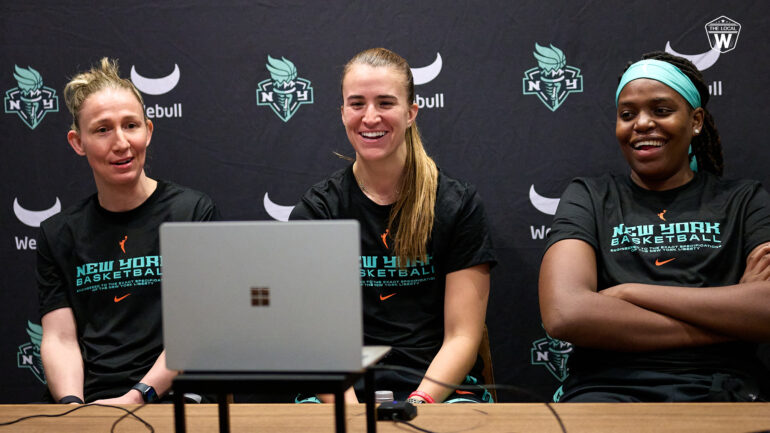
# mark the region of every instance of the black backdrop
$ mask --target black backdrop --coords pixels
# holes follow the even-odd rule
[[[477,184],[487,206],[500,263],[493,273],[488,318],[497,383],[518,385],[548,398],[565,378],[570,346],[548,339],[541,327],[537,302],[537,271],[553,203],[573,176],[627,171],[614,138],[614,95],[617,78],[626,63],[648,51],[670,49],[686,55],[703,55],[702,70],[712,89],[711,110],[717,121],[725,148],[726,176],[755,178],[767,183],[763,126],[770,113],[767,103],[769,4],[765,2],[671,1],[608,2],[538,1],[408,1],[368,2],[275,0],[211,2],[196,0],[169,2],[133,1],[117,7],[113,2],[2,1],[0,8],[0,87],[5,109],[0,114],[0,259],[0,403],[35,401],[44,387],[38,347],[40,335],[34,274],[36,226],[42,216],[95,191],[87,162],[73,153],[65,139],[70,119],[60,93],[69,76],[106,56],[120,58],[123,76],[133,72],[155,124],[147,172],[209,193],[229,220],[278,218],[309,186],[345,164],[333,152],[351,153],[340,119],[339,77],[342,66],[356,51],[382,45],[402,55],[429,80],[416,88],[422,108],[417,116],[428,150],[444,171]],[[256,91],[269,76],[266,57],[289,59],[313,94],[284,121],[269,105],[258,105]],[[560,49],[566,61],[562,69],[572,80],[548,94],[540,76],[535,44]],[[34,69],[42,80],[39,102],[21,98],[17,67]],[[522,394],[501,393],[506,402],[530,399]],[[722,53],[711,50],[716,31]]]

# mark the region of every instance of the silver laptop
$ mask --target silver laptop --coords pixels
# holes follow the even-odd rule
[[[162,278],[163,328],[168,369],[191,371],[314,372],[354,372],[379,360],[390,348],[381,346],[363,348],[362,316],[359,262],[360,239],[358,222],[350,220],[331,221],[163,223],[160,229],[160,245],[163,264]]]

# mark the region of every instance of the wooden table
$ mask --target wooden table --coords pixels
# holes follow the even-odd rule
[[[709,433],[770,431],[770,403],[736,403],[644,404],[640,403],[606,404],[589,404],[563,403],[551,405],[561,418],[568,433],[589,432],[622,432],[635,433],[648,432]],[[439,433],[482,432],[561,432],[559,424],[545,405],[538,403],[510,404],[489,404],[422,405],[418,409],[418,417],[411,421],[419,427]],[[232,432],[334,432],[333,405],[327,404],[233,404],[230,411]],[[35,433],[40,432],[106,433],[122,412],[114,408],[88,407],[59,418],[37,418],[9,426],[0,426],[0,433],[11,432]],[[218,433],[217,405],[201,405],[187,405],[187,424],[189,433]],[[145,406],[136,413],[150,423],[156,432],[174,432],[173,406],[169,404]],[[0,410],[0,422],[6,422],[23,416],[42,413],[54,415],[72,407],[60,405],[1,405]],[[365,432],[365,408],[362,404],[347,406],[347,421],[350,432]],[[376,424],[379,432],[390,433],[418,432],[407,425],[381,421]],[[116,433],[149,432],[144,425],[133,419],[125,419],[117,426]],[[137,406],[124,406],[130,409]]]
[[[306,389],[311,389],[318,393],[331,393],[335,396],[334,411],[335,433],[347,433],[346,410],[344,392],[363,376],[364,382],[366,433],[376,433],[376,419],[374,377],[374,369],[363,369],[357,372],[289,373],[195,373],[185,372],[174,377],[172,387],[175,391],[174,402],[175,433],[187,433],[186,406],[183,396],[184,392],[216,393],[218,401],[218,415],[219,433],[231,433],[229,412],[230,404],[227,400],[228,393],[249,392],[256,388],[268,393],[273,392],[287,391],[299,393]],[[380,350],[383,355],[389,351],[388,347]]]

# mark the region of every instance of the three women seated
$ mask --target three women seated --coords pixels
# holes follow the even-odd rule
[[[549,236],[540,272],[540,309],[548,334],[576,345],[560,401],[752,401],[767,398],[768,372],[758,363],[753,342],[770,340],[770,200],[759,182],[722,180],[722,151],[718,133],[706,106],[709,96],[702,76],[689,61],[657,52],[627,68],[617,89],[616,135],[631,175],[575,179],[564,193]],[[350,60],[343,71],[341,119],[355,155],[348,166],[310,188],[291,214],[291,219],[356,219],[360,222],[362,255],[394,259],[402,269],[431,263],[431,275],[390,277],[387,286],[362,279],[365,344],[382,344],[394,347],[383,363],[416,368],[428,378],[455,385],[481,383],[478,349],[483,330],[490,286],[490,270],[496,263],[484,206],[474,187],[439,170],[424,149],[416,124],[417,110],[412,72],[404,59],[391,51],[378,48],[361,52]],[[78,266],[133,256],[158,256],[158,226],[165,221],[206,221],[218,218],[217,208],[206,195],[145,175],[144,163],[154,124],[144,116],[142,96],[130,82],[119,77],[116,63],[103,59],[101,65],[74,77],[64,91],[74,121],[67,138],[77,154],[86,157],[93,172],[96,194],[42,223],[38,254],[38,275],[43,331],[42,355],[52,400],[64,403],[133,403],[153,401],[167,392],[175,372],[166,370],[160,324],[160,284],[135,281],[127,298],[116,301],[112,292],[80,288],[74,274]],[[378,374],[376,388],[393,390],[397,399],[415,403],[491,401],[485,389],[459,390],[390,370]],[[671,233],[684,226],[719,234],[710,242],[688,242]],[[631,240],[642,236],[639,227],[656,239],[654,246]],[[358,401],[353,390],[348,390],[346,401]]]

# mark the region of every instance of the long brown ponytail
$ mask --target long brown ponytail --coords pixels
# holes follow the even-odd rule
[[[400,195],[392,207],[389,217],[387,227],[394,241],[393,247],[395,255],[399,257],[401,266],[406,266],[407,262],[417,260],[427,261],[427,245],[433,226],[435,205],[437,192],[438,170],[435,163],[426,153],[415,121],[405,132],[407,155],[403,174],[399,187]],[[415,94],[413,77],[409,66],[405,59],[393,52],[384,48],[372,48],[356,54],[346,65],[343,71],[342,80],[354,64],[363,64],[375,67],[390,67],[404,74],[409,106],[414,103]]]

